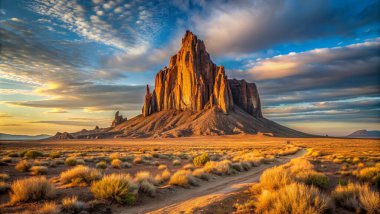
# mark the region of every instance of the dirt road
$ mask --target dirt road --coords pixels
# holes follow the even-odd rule
[[[191,213],[196,209],[204,207],[215,202],[220,201],[226,198],[231,194],[241,191],[251,186],[254,182],[258,182],[261,174],[264,170],[274,166],[283,164],[294,158],[303,156],[306,152],[306,150],[302,150],[293,155],[282,157],[272,164],[264,164],[259,167],[251,169],[251,170],[237,174],[237,175],[220,178],[214,181],[205,182],[201,186],[190,189],[180,189],[173,193],[154,198],[151,200],[147,201],[143,204],[130,207],[115,207],[112,209],[113,213],[150,213],[154,214],[161,213]]]

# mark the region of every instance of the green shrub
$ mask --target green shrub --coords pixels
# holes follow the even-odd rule
[[[207,153],[203,153],[203,154],[198,156],[194,158],[193,162],[194,166],[199,167],[204,166],[209,160],[210,162],[210,159]]]
[[[135,184],[129,174],[111,174],[105,176],[99,181],[93,183],[91,187],[91,191],[97,199],[104,199],[114,201],[121,204],[133,204],[136,200],[139,188],[137,184]]]
[[[37,151],[31,150],[32,151],[28,151],[24,154],[24,158],[25,157],[32,159],[36,159],[35,158],[43,156],[43,153]]]
[[[75,157],[68,157],[67,159],[66,157],[65,164],[65,165],[70,166],[75,166],[77,163],[77,161]]]
[[[59,152],[51,152],[49,155],[49,157],[54,159],[55,158],[59,158],[61,155],[61,153]]]
[[[96,168],[101,169],[106,169],[107,168],[107,164],[106,161],[101,161],[96,164]]]

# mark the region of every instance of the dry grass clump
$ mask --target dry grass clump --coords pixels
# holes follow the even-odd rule
[[[96,164],[96,168],[101,169],[106,169],[107,167],[107,162],[105,161],[101,161]]]
[[[173,161],[173,166],[180,166],[181,165],[181,161],[176,159],[174,160]]]
[[[158,169],[161,170],[167,169],[167,166],[162,164],[158,166]]]
[[[11,192],[12,192],[10,196],[12,204],[13,203],[19,202],[34,201],[41,200],[54,197],[55,195],[55,187],[44,177],[32,177],[30,178],[22,179],[14,181],[11,186]]]
[[[194,186],[198,185],[195,178],[190,171],[184,170],[179,170],[173,174],[170,179],[169,182],[170,185],[175,185],[184,187],[188,187],[190,185],[194,185]]]
[[[77,165],[77,159],[74,157],[68,157],[67,159],[66,157],[65,164],[65,165],[69,166],[73,166]]]
[[[329,207],[329,199],[325,196],[323,196],[317,188],[304,185],[305,184],[294,183],[289,185],[288,185],[281,188],[277,191],[268,191],[266,190],[261,193],[254,204],[256,213],[261,213],[311,213],[315,214],[320,213],[324,213]]]
[[[45,202],[42,206],[42,207],[32,213],[39,214],[56,214],[60,213],[60,207],[54,202]]]
[[[32,159],[36,159],[35,158],[43,156],[43,153],[42,153],[38,151],[30,150],[32,151],[28,151],[22,156],[24,157]]]
[[[192,175],[203,180],[207,180],[206,181],[210,180],[210,176],[209,174],[205,172],[203,168],[199,168],[201,169],[195,169],[192,173]]]
[[[48,168],[44,166],[32,166],[29,170],[31,173],[31,175],[42,175],[47,174],[48,170]]]
[[[263,189],[269,189],[267,190],[277,189],[283,186],[290,184],[292,181],[291,176],[289,171],[284,169],[283,166],[278,166],[265,170],[263,173],[260,178],[260,184]]]
[[[156,185],[156,179],[152,177],[152,175],[147,171],[139,171],[141,172],[137,172],[133,181],[139,184],[139,191],[151,195],[151,196],[155,194],[156,190],[155,183]]]
[[[116,159],[120,159],[121,156],[120,153],[113,153],[109,155],[109,157],[111,160]]]
[[[7,181],[9,179],[9,175],[5,173],[0,173],[0,181]]]
[[[293,160],[288,164],[271,168],[264,171],[260,178],[260,184],[262,188],[270,190],[277,189],[283,186],[290,184],[294,182],[300,182],[322,188],[326,188],[329,183],[328,178],[322,173],[317,172],[313,170],[313,165],[307,160],[302,158],[298,158]]]
[[[344,186],[339,185],[332,193],[332,197],[336,204],[339,206],[358,212],[365,210],[368,213],[378,213],[380,210],[380,195],[378,192],[372,191],[368,185],[364,184],[349,183],[348,185]]]
[[[112,167],[115,168],[122,168],[123,166],[123,162],[119,159],[113,159],[111,163]]]
[[[190,163],[188,164],[187,164],[181,168],[185,169],[183,170],[192,170],[190,171],[194,170],[194,165]]]
[[[133,163],[137,164],[141,164],[143,161],[141,157],[135,157],[133,161]]]
[[[16,164],[15,168],[17,171],[24,172],[29,170],[32,165],[31,163],[26,160],[21,160]]]
[[[71,197],[67,197],[63,199],[62,200],[62,210],[68,213],[79,213],[87,208],[87,204],[86,206],[85,202],[79,201],[78,200],[77,196],[73,196]]]
[[[210,162],[210,159],[207,153],[204,153],[194,158],[193,161],[194,166],[199,167],[204,166],[209,160]]]
[[[228,175],[232,173],[231,163],[232,162],[228,160],[225,160],[221,161],[215,162],[217,161],[211,161],[207,162],[205,166],[204,167],[204,171],[207,173],[211,173],[219,175],[227,174]]]
[[[49,152],[49,157],[53,159],[58,158],[62,155],[61,154],[60,152],[51,152],[50,154]]]
[[[111,174],[105,176],[99,181],[93,183],[91,187],[91,191],[97,199],[104,199],[114,201],[121,204],[133,204],[136,200],[138,192],[139,186],[133,180],[129,174]]]
[[[237,155],[232,158],[232,161],[237,162],[241,162],[250,163],[250,165],[254,167],[259,166],[260,166],[263,161],[263,158],[260,153],[256,151],[251,151],[253,152],[248,152],[240,154]]]
[[[299,147],[292,145],[287,145],[285,149],[279,151],[278,154],[279,155],[284,156],[288,155],[292,155],[298,152],[300,149]]]
[[[157,174],[154,179],[155,179],[156,183],[159,184],[163,183],[164,182],[169,180],[171,175],[171,172],[167,169],[165,169],[161,174]]]
[[[375,185],[380,187],[380,164],[377,164],[373,167],[367,167],[362,169],[357,173],[357,177],[362,181],[368,182]]]
[[[70,183],[74,185],[85,184],[83,185],[88,184],[93,181],[101,178],[101,174],[98,170],[81,165],[78,165],[78,166],[63,172],[60,175],[60,182],[64,184],[66,184]]]

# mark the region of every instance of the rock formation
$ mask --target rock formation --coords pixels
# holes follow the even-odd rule
[[[271,136],[290,137],[310,137],[310,135],[288,128],[264,118],[262,114],[259,94],[255,83],[249,83],[244,80],[228,79],[223,66],[218,66],[213,63],[205,48],[205,44],[192,33],[187,31],[182,41],[182,46],[178,53],[171,57],[169,65],[156,73],[154,90],[151,90],[147,84],[142,114],[128,120],[118,113],[117,111],[111,127],[71,133],[71,137],[63,134],[62,138],[91,139],[133,137],[179,137],[209,135],[248,134],[259,134]]]
[[[51,138],[54,139],[61,140],[66,139],[74,139],[74,138],[70,133],[66,132],[60,133],[62,132],[58,132],[55,134],[56,135]]]
[[[123,118],[123,116],[121,115],[119,115],[119,111],[118,110],[115,114],[114,120],[113,121],[111,127],[114,127],[122,123],[127,120],[127,118]]]
[[[177,110],[190,110],[195,112],[215,106],[222,112],[227,114],[233,109],[234,105],[237,105],[255,117],[262,117],[260,101],[255,83],[248,83],[243,80],[228,80],[223,66],[216,66],[212,61],[206,49],[203,41],[198,39],[192,32],[187,31],[182,41],[182,46],[178,53],[170,58],[169,66],[158,72],[155,79],[155,88],[151,94],[148,85],[147,87],[144,104],[142,111],[143,116],[145,117],[159,111],[172,109]]]

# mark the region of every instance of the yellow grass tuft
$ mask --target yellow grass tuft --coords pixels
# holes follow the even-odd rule
[[[114,201],[121,204],[133,204],[136,200],[139,188],[137,184],[133,182],[133,180],[129,174],[111,174],[105,176],[100,180],[92,184],[91,188],[91,192],[94,194],[95,198],[102,199],[111,200],[109,201]]]
[[[10,196],[12,204],[13,203],[17,202],[36,201],[54,197],[55,195],[55,187],[44,177],[32,177],[30,178],[22,179],[14,181],[11,186],[11,190],[12,192]]]
[[[84,184],[88,184],[93,181],[101,178],[101,174],[98,170],[81,165],[78,165],[78,166],[63,172],[60,175],[60,182],[64,184],[66,184],[70,183],[76,185]]]

